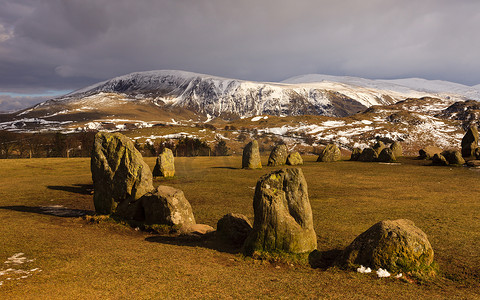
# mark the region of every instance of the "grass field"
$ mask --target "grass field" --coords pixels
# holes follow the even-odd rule
[[[344,248],[358,235],[382,219],[409,218],[427,234],[435,252],[435,260],[441,270],[437,277],[425,282],[411,282],[393,278],[378,278],[373,274],[362,274],[335,268],[313,269],[306,265],[258,261],[246,258],[233,249],[214,242],[204,241],[184,241],[166,236],[157,236],[108,221],[92,224],[74,215],[80,210],[93,211],[89,159],[44,159],[0,160],[0,299],[81,299],[256,298],[375,298],[398,299],[427,298],[480,298],[480,171],[460,167],[431,167],[412,159],[404,159],[401,165],[353,162],[315,163],[315,157],[306,155],[303,170],[308,184],[319,251],[327,253]],[[255,183],[260,176],[278,168],[265,167],[261,170],[242,170],[240,156],[226,157],[176,158],[177,177],[167,180],[156,180],[155,184],[166,184],[182,189],[192,205],[197,222],[215,226],[218,219],[228,212],[243,213],[253,221],[252,201]],[[22,264],[12,263],[13,255],[25,258]],[[153,170],[155,158],[145,158]]]

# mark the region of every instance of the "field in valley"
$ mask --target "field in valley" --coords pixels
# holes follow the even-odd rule
[[[398,164],[363,163],[359,162],[315,163],[316,156],[305,156],[302,168],[308,185],[319,249],[322,253],[332,253],[347,246],[355,237],[377,222],[386,219],[408,218],[427,234],[435,252],[435,259],[440,271],[436,277],[425,281],[411,281],[393,278],[378,278],[373,274],[362,274],[337,268],[313,269],[307,265],[260,261],[243,257],[237,250],[213,241],[186,241],[144,232],[110,221],[90,223],[77,215],[85,211],[94,213],[91,187],[90,158],[61,158],[0,160],[0,297],[4,299],[53,298],[93,299],[97,298],[120,299],[213,298],[377,298],[407,299],[418,298],[480,298],[480,173],[478,169],[425,166],[426,162],[405,158]],[[182,189],[193,208],[197,222],[215,227],[218,219],[230,212],[245,214],[253,222],[252,202],[255,184],[259,177],[277,168],[265,167],[261,170],[242,170],[240,156],[176,158],[177,177],[166,180],[155,180],[155,185],[166,184]],[[155,158],[145,158],[153,170]]]

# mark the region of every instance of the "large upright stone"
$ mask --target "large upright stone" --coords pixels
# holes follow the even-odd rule
[[[286,163],[288,152],[287,146],[283,144],[274,147],[270,154],[268,161],[268,166],[278,166],[285,165]]]
[[[358,161],[362,152],[362,149],[358,148],[354,148],[352,151],[350,160],[353,161]]]
[[[112,133],[100,132],[96,134],[91,157],[91,169],[94,188],[94,203],[96,212],[100,214],[108,214],[119,213],[121,216],[128,208],[132,204],[147,192],[153,190],[152,175],[148,165],[144,162],[142,156],[139,151],[135,149],[134,145],[130,139],[119,133]],[[121,208],[117,213],[117,207]]]
[[[461,145],[462,149],[462,156],[465,157],[470,157],[475,156],[475,149],[479,147],[478,146],[479,135],[477,127],[474,125],[471,125],[462,139]]]
[[[175,176],[175,172],[174,157],[172,150],[168,148],[165,148],[162,153],[158,156],[156,160],[156,164],[153,171],[153,176],[156,177],[173,177]]]
[[[401,145],[397,140],[390,145],[390,149],[391,149],[395,158],[398,158],[403,156],[403,150]]]
[[[364,162],[373,162],[377,161],[378,157],[378,153],[372,148],[364,148],[358,159],[359,161]]]
[[[381,155],[379,154],[383,151],[382,150],[386,148],[385,144],[381,141],[377,141],[373,147],[372,147],[377,153],[377,155]]]
[[[245,215],[239,214],[230,213],[223,216],[217,223],[217,229],[216,234],[218,237],[231,243],[235,246],[242,246],[252,229],[251,223]]]
[[[191,205],[185,197],[183,191],[167,186],[159,186],[157,189],[144,195],[140,200],[142,205],[146,224],[159,224],[182,227],[187,227],[196,224]]]
[[[255,251],[298,253],[303,253],[312,251],[316,249],[317,243],[316,235],[313,226],[313,219],[312,212],[308,196],[307,184],[300,168],[293,168],[291,169],[282,169],[263,176],[258,181],[256,187],[253,204],[254,210],[254,222],[253,229],[245,242],[244,246],[245,254],[252,255]]]
[[[378,161],[381,162],[387,163],[391,163],[396,161],[396,158],[393,152],[390,148],[384,148],[380,153],[378,157]]]
[[[375,269],[382,268],[392,272],[404,272],[421,269],[430,266],[433,261],[434,253],[425,233],[415,225],[412,221],[403,219],[397,220],[387,220],[377,223],[357,237],[345,250],[341,259],[342,263],[348,265],[361,265]]]
[[[245,146],[243,150],[242,163],[242,168],[249,169],[261,169],[262,167],[259,149],[258,143],[255,139]]]
[[[319,156],[317,160],[317,162],[332,162],[339,161],[341,158],[341,152],[338,146],[334,144],[328,144],[322,151]]]

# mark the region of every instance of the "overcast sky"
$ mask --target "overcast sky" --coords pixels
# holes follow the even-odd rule
[[[480,1],[414,0],[330,0],[98,0],[0,0],[0,110],[16,109],[28,106],[54,94],[62,94],[102,80],[132,72],[160,69],[177,69],[241,79],[265,81],[279,81],[292,76],[313,73],[357,76],[375,79],[417,77],[446,80],[471,85],[480,84]]]

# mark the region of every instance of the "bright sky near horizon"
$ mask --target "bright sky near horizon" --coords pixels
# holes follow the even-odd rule
[[[24,108],[45,99],[113,77],[133,72],[161,69],[177,69],[233,78],[263,81],[278,81],[297,75],[314,73],[388,79],[414,77],[445,80],[471,85],[480,84],[480,1],[472,0],[404,0],[345,0],[341,1],[307,0],[290,1],[280,0],[77,0],[0,0],[0,111]]]

